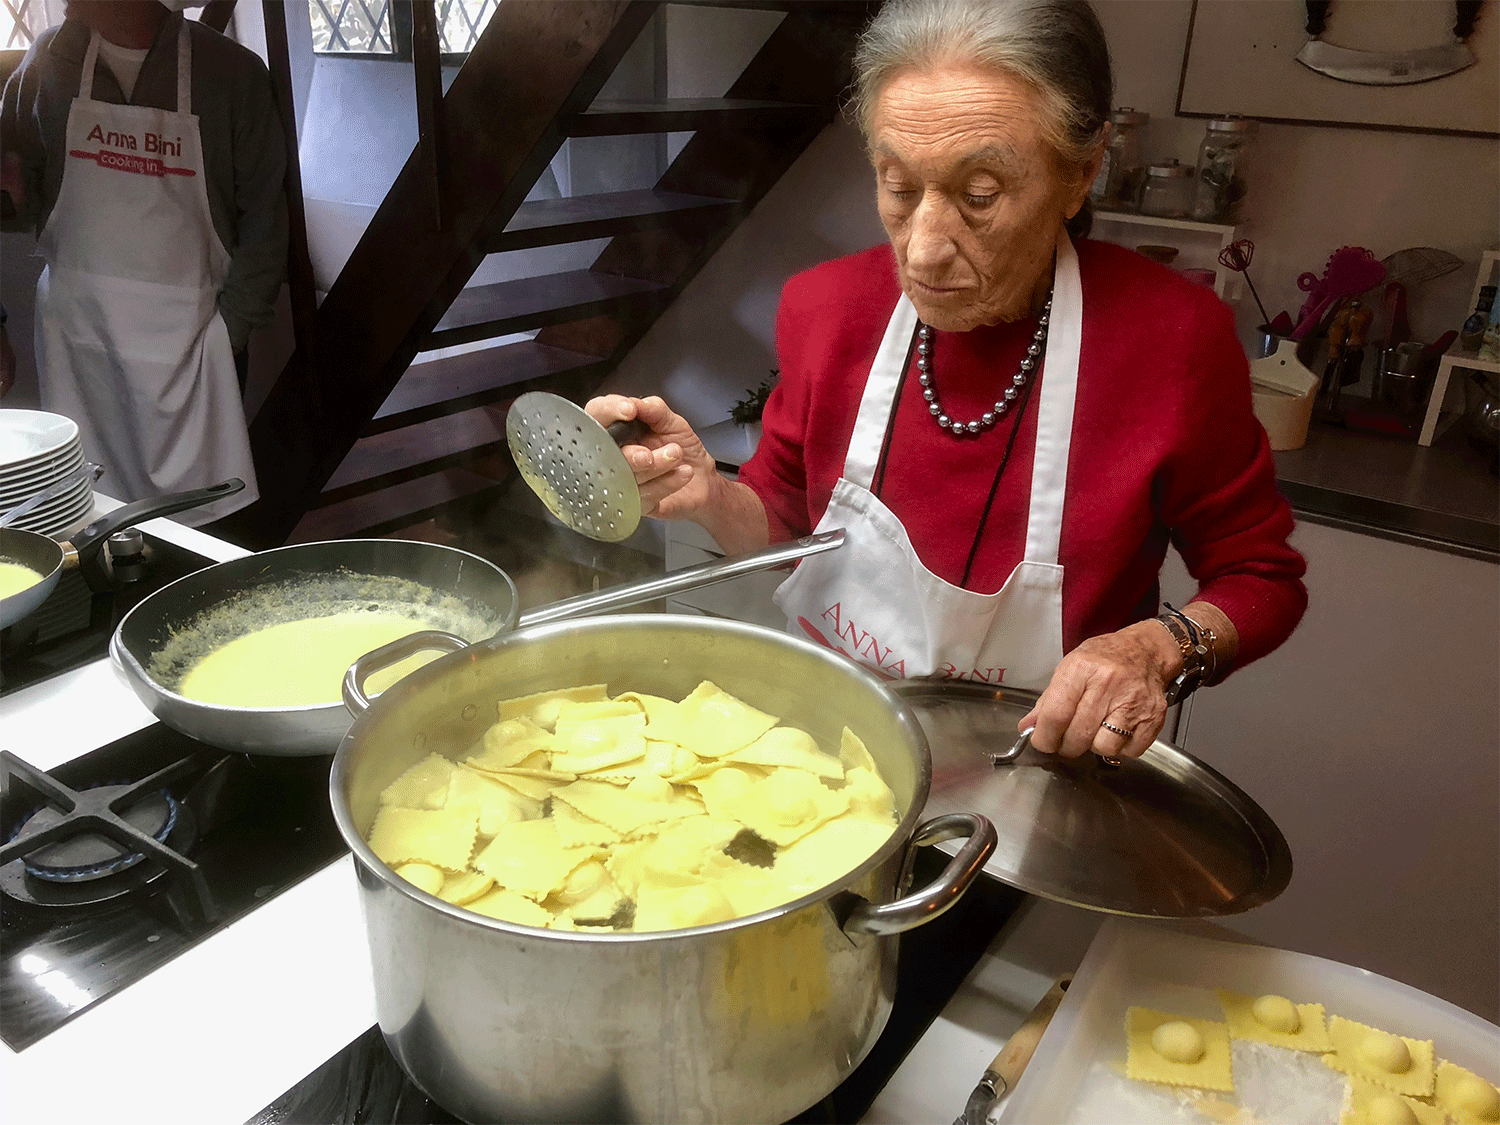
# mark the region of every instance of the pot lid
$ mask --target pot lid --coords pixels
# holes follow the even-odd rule
[[[1017,723],[1034,705],[1036,693],[965,682],[908,680],[890,685],[914,711],[932,747],[932,783],[924,817],[959,811],[982,813],[994,822],[1000,840],[984,869],[995,878],[1030,893],[1096,911],[1157,918],[1209,917],[1241,912],[1275,899],[1290,881],[1292,862],[1284,837],[1260,807],[1219,773],[1172,744],[1157,739],[1140,758],[1112,764],[1091,753],[1070,761],[1026,747],[1012,762],[993,762],[1016,743]]]

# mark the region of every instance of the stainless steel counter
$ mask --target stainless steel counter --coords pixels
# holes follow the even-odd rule
[[[1300,519],[1489,561],[1500,561],[1500,477],[1494,470],[1494,452],[1472,444],[1456,426],[1426,448],[1413,441],[1331,427],[1315,422],[1304,448],[1275,454],[1280,487]]]

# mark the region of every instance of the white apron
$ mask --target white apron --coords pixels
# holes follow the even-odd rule
[[[775,601],[788,616],[790,630],[834,647],[888,678],[939,676],[1043,690],[1062,657],[1062,568],[1058,561],[1063,505],[1081,343],[1082,303],[1077,254],[1065,233],[1058,242],[1052,307],[1046,344],[1024,557],[998,593],[975,593],[944,581],[921,564],[900,521],[870,490],[917,320],[916,310],[904,295],[899,300],[866,381],[843,472],[817,530],[846,529],[843,548],[804,560],[775,593]]]
[[[47,264],[37,285],[35,344],[43,407],[78,422],[83,453],[106,468],[100,490],[127,501],[241,477],[248,487],[231,498],[181,514],[185,523],[207,523],[258,497],[246,423],[228,332],[216,305],[231,259],[214,228],[204,182],[204,164],[197,118],[191,112],[191,56],[186,25],[179,32],[177,110],[97,102],[91,97],[99,40],[94,32],[85,56],[79,94],[70,107],[64,172],[58,197],[38,244]]]

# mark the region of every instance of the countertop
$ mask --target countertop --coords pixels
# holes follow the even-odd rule
[[[1302,448],[1275,454],[1279,485],[1299,518],[1491,561],[1500,561],[1500,476],[1494,472],[1496,451],[1472,444],[1457,425],[1440,434],[1432,446],[1423,448],[1411,440],[1335,427],[1315,421]]]

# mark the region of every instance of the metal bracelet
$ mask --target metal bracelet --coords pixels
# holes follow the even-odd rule
[[[1208,658],[1208,668],[1203,674],[1201,682],[1205,684],[1211,683],[1215,680],[1218,665],[1217,636],[1211,628],[1198,622],[1183,611],[1174,611],[1197,632],[1200,647],[1204,650]]]

